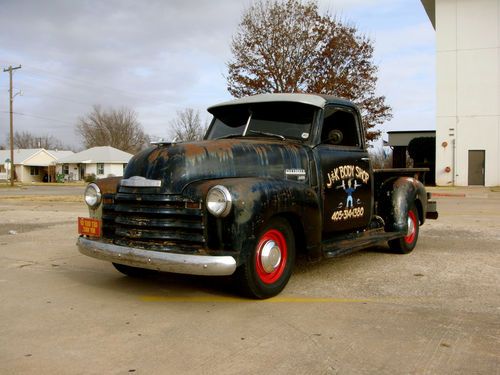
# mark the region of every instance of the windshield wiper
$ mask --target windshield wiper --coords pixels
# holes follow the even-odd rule
[[[286,139],[284,136],[277,134],[266,132],[252,130],[248,130],[248,133],[259,135],[262,135],[270,137],[275,137],[280,139],[284,141]]]

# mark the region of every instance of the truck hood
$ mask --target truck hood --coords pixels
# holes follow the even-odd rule
[[[139,176],[153,180],[161,180],[162,192],[170,194],[180,194],[189,183],[204,180],[237,177],[252,177],[286,179],[303,182],[307,181],[309,177],[307,147],[300,144],[280,141],[257,139],[243,139],[239,138],[172,144],[148,149],[134,156],[129,163],[124,174],[125,179],[135,176]]]

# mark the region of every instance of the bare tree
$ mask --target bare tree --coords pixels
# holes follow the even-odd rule
[[[177,118],[171,121],[170,124],[174,134],[174,138],[178,141],[197,141],[203,139],[208,126],[206,122],[203,125],[202,123],[199,112],[191,108],[185,108],[185,109],[177,111]]]
[[[114,109],[112,108],[104,110],[99,106],[95,105],[90,113],[85,116],[80,118],[76,126],[76,132],[81,137],[83,145],[87,148],[99,146],[110,146],[134,154],[145,148],[149,142],[149,137],[144,131],[142,126],[138,121],[136,112],[128,108]]]
[[[14,147],[20,149],[26,149],[43,148],[49,150],[60,149],[58,150],[67,149],[71,149],[71,147],[63,144],[63,142],[53,136],[45,134],[46,135],[37,135],[26,131],[20,132],[15,131],[14,134],[14,140],[13,138]]]
[[[358,105],[362,111],[368,141],[380,137],[380,131],[374,130],[375,126],[391,118],[391,109],[385,102],[385,97],[375,95],[378,68],[373,62],[373,46],[371,40],[357,31],[356,27],[344,23],[340,20],[327,14],[323,16],[319,14],[317,3],[313,1],[303,3],[298,0],[281,0],[269,1],[258,0],[244,13],[231,45],[233,58],[228,64],[227,84],[229,92],[236,97],[261,93],[275,92],[296,93],[294,92],[328,94],[349,99]]]

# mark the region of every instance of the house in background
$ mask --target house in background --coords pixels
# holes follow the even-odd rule
[[[55,182],[55,175],[57,160],[72,155],[73,151],[46,150],[41,148],[39,149],[14,149],[14,157],[15,179],[20,182],[26,183],[37,182]],[[0,150],[0,180],[6,180],[11,177],[7,175],[6,162],[9,162],[11,155],[10,150]]]
[[[110,176],[123,176],[124,169],[133,155],[129,153],[119,150],[110,146],[103,146],[99,147],[94,147],[78,153],[73,154],[58,160],[57,165],[57,173],[64,175],[64,181],[75,181],[82,180],[86,177],[94,175],[98,178],[104,178]]]

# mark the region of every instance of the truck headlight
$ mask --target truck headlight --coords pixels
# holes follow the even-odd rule
[[[86,188],[84,194],[84,199],[87,204],[90,208],[96,208],[101,202],[102,196],[101,192],[99,188],[95,183],[90,183]]]
[[[213,215],[217,217],[224,217],[228,215],[231,210],[232,206],[232,198],[230,193],[228,189],[224,186],[220,185],[216,185],[209,190],[207,194],[206,201],[206,205],[209,212]]]

